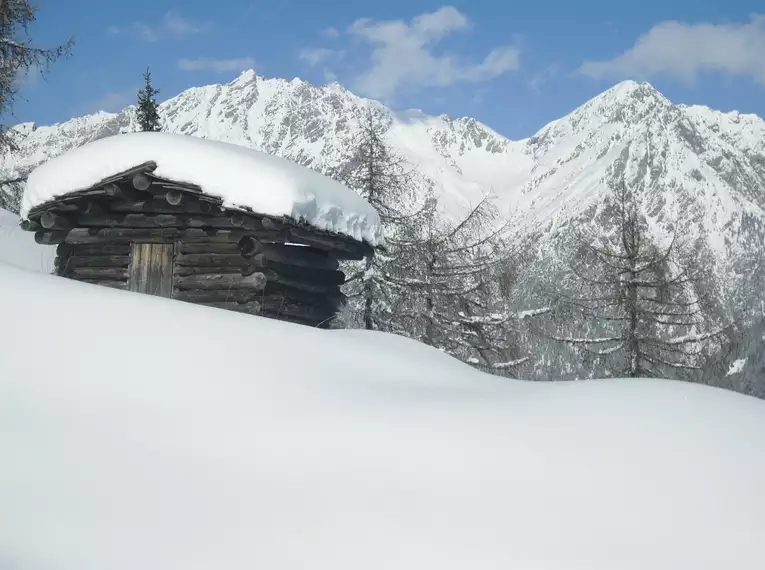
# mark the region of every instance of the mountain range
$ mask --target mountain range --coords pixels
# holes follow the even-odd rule
[[[635,189],[641,209],[658,241],[664,239],[675,230],[706,254],[724,286],[731,286],[761,254],[765,240],[765,121],[754,115],[720,112],[705,107],[674,104],[648,83],[621,82],[563,117],[548,124],[530,138],[515,141],[507,139],[475,119],[431,116],[416,110],[395,112],[374,101],[358,97],[337,83],[317,87],[299,79],[263,78],[248,70],[229,83],[192,88],[160,104],[163,130],[225,141],[276,154],[323,172],[338,164],[369,108],[385,123],[390,144],[417,169],[418,175],[433,185],[447,212],[455,215],[490,192],[503,213],[522,231],[544,239],[572,220],[596,221],[610,187],[624,179]],[[116,133],[137,130],[134,106],[117,113],[100,112],[47,126],[25,123],[14,127],[19,151],[0,158],[0,173],[7,177],[24,174],[47,159],[92,140]]]

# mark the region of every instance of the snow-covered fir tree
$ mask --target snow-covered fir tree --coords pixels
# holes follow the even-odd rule
[[[561,281],[556,300],[558,323],[571,334],[560,334],[561,330],[550,332],[550,338],[578,349],[586,367],[602,375],[636,377],[681,377],[683,372],[698,370],[703,362],[705,344],[722,333],[724,328],[705,321],[700,299],[694,291],[695,274],[688,264],[684,264],[676,235],[666,247],[659,247],[649,236],[645,219],[638,213],[633,194],[624,182],[613,187],[611,203],[614,232],[609,235],[579,227],[571,228],[563,257],[568,259],[568,273]]]
[[[151,81],[151,74],[148,67],[143,76],[145,84],[143,88],[138,91],[137,100],[137,118],[141,131],[161,131],[159,111],[159,105],[156,99],[156,95],[160,93],[160,90],[153,87]]]

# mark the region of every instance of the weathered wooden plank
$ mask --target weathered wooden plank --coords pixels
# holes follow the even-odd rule
[[[201,187],[193,183],[183,182],[182,183],[159,177],[152,173],[154,169],[152,169],[152,172],[146,172],[147,176],[152,180],[153,184],[169,187],[181,189],[187,192],[201,193],[202,191]]]
[[[127,279],[129,274],[127,268],[117,267],[83,267],[81,268],[72,268],[68,269],[67,273],[78,279],[109,280],[120,280]]]
[[[106,178],[100,181],[94,186],[98,187],[102,187],[110,183],[132,178],[133,175],[137,173],[153,172],[157,168],[157,164],[153,161],[148,161],[112,176]]]
[[[182,237],[185,233],[173,228],[143,229],[107,228],[96,230],[92,228],[75,228],[66,235],[66,242],[77,245],[108,243],[130,243],[134,242],[151,243],[171,243]]]
[[[130,255],[105,255],[101,256],[97,255],[89,255],[85,256],[73,255],[68,258],[68,261],[71,267],[127,267],[130,262]]]
[[[52,211],[45,211],[40,218],[40,225],[47,230],[66,230],[72,228],[71,222],[66,218]]]
[[[263,247],[261,252],[256,257],[260,256],[267,261],[301,267],[325,270],[335,270],[339,267],[339,263],[337,259],[311,247],[291,246],[274,244]]]
[[[81,209],[81,213],[86,215],[93,216],[103,215],[104,211],[104,207],[100,203],[93,201],[87,201]]]
[[[229,254],[240,254],[240,244],[235,242],[233,243],[228,242],[224,243],[207,243],[203,242],[197,243],[178,242],[175,252],[185,254],[206,253]]]
[[[252,260],[252,265],[260,269],[267,269],[272,271],[281,277],[310,284],[335,285],[342,285],[345,281],[345,276],[343,272],[336,270],[332,270],[316,269],[308,267],[301,267],[272,261],[265,258],[262,254],[258,254]]]
[[[71,249],[72,254],[76,256],[89,256],[93,255],[97,256],[110,255],[123,255],[127,256],[131,253],[131,248],[130,244],[104,244],[82,245],[73,245],[65,243],[58,246],[63,249],[63,247]]]
[[[311,326],[317,326],[330,321],[335,318],[335,311],[320,311],[312,307],[291,303],[285,303],[260,297],[259,300],[245,303],[227,302],[221,302],[199,303],[206,306],[253,315],[260,315],[266,317],[297,322]]]
[[[319,234],[309,229],[300,227],[293,227],[288,230],[298,243],[303,243],[324,250],[332,252],[340,259],[357,260],[363,259],[367,253],[371,253],[371,247],[348,238],[326,234]]]
[[[285,299],[274,298],[270,297],[263,297],[259,299],[262,314],[267,315],[288,315],[318,322],[334,316],[335,312],[333,308],[327,307],[318,307]]]
[[[105,280],[83,279],[79,279],[79,281],[92,284],[103,286],[116,289],[127,290],[127,280]]]
[[[61,257],[65,257],[73,254],[74,250],[74,246],[64,243],[59,243],[56,249],[57,256]]]
[[[69,232],[65,230],[60,231],[39,231],[35,233],[35,243],[42,245],[56,245],[64,242]]]
[[[28,219],[21,221],[20,226],[22,230],[27,231],[39,231],[43,229],[42,225],[38,222],[31,220]]]
[[[323,310],[328,309],[334,311],[342,307],[346,299],[342,293],[338,292],[329,292],[321,294],[313,293],[286,287],[278,283],[268,282],[263,292],[263,296],[275,299],[282,299],[315,307]]]
[[[200,304],[211,307],[243,313],[247,314],[256,315],[260,314],[261,310],[261,306],[259,302],[255,301],[245,303],[225,302],[199,303]]]
[[[234,289],[239,289],[262,290],[266,283],[266,277],[261,273],[254,273],[248,276],[232,274],[209,274],[201,275],[179,276],[174,279],[174,285],[176,289],[195,289],[199,290]]]
[[[244,303],[256,300],[260,297],[260,291],[253,289],[218,289],[214,290],[198,289],[191,289],[185,290],[175,288],[173,292],[173,298],[178,300],[196,303],[235,302]]]
[[[288,288],[295,289],[312,293],[323,294],[332,294],[340,292],[338,286],[326,283],[314,282],[298,279],[280,274],[270,269],[262,269],[261,272],[265,275],[269,282],[278,283]]]
[[[240,266],[246,263],[246,259],[241,254],[237,253],[178,253],[175,260],[177,265],[194,265],[217,266]]]
[[[216,213],[221,210],[214,205],[206,201],[184,199],[182,202],[176,205],[155,199],[149,199],[137,201],[117,201],[109,203],[109,209],[115,212],[132,213],[161,214],[165,213],[174,214],[207,214]]]
[[[166,227],[171,228],[194,228],[225,229],[234,228],[248,230],[258,230],[260,227],[256,219],[242,216],[238,217],[233,214],[229,216],[215,216],[172,214],[163,214],[128,213],[93,216],[82,214],[77,217],[78,225],[89,227],[160,228]]]
[[[206,266],[192,265],[186,266],[174,265],[174,276],[185,276],[211,274],[235,274],[241,276],[247,276],[259,270],[254,264],[244,263],[239,266]]]
[[[239,230],[216,230],[212,229],[208,230],[196,228],[180,231],[178,240],[182,243],[237,243],[248,234]]]
[[[131,253],[131,261],[129,269],[129,276],[128,289],[132,291],[163,297],[171,297],[173,288],[173,258],[174,244],[138,243],[133,243]]]

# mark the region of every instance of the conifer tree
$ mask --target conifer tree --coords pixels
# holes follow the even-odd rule
[[[695,274],[679,253],[676,237],[665,247],[660,247],[649,238],[646,222],[638,212],[633,194],[624,182],[613,189],[612,202],[615,231],[610,234],[592,233],[573,227],[571,249],[563,256],[570,260],[558,299],[559,312],[565,313],[560,324],[569,330],[579,328],[580,333],[562,335],[558,332],[551,334],[551,338],[579,349],[592,367],[599,362],[610,375],[632,377],[679,377],[682,371],[698,370],[703,360],[705,343],[721,334],[726,327],[711,326],[705,319],[700,300],[694,292]]]
[[[148,68],[143,76],[145,83],[144,88],[138,91],[137,106],[137,116],[138,122],[142,131],[161,131],[159,112],[158,109],[159,106],[156,100],[155,96],[161,92],[153,87],[151,83],[151,74]]]
[[[400,283],[393,277],[401,272],[399,262],[406,254],[407,244],[401,240],[401,236],[410,234],[408,227],[416,226],[427,201],[427,190],[418,191],[415,177],[404,159],[396,154],[386,141],[383,120],[370,109],[362,121],[360,132],[353,140],[348,155],[333,176],[356,191],[375,208],[386,231],[386,250],[360,263],[353,264],[345,270],[350,275],[345,288],[350,300],[351,310],[363,328],[390,331],[395,330],[394,317],[402,291]]]

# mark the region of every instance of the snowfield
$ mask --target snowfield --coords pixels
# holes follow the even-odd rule
[[[361,331],[325,331],[84,284],[0,264],[0,322],[3,329],[0,358],[0,567],[4,570],[246,570],[347,569],[692,570],[765,569],[765,492],[765,402],[721,390],[670,381],[616,380],[552,384],[525,383],[484,375],[435,350],[395,336]]]
[[[18,216],[0,207],[0,263],[4,262],[22,268],[45,273],[51,273],[54,269],[54,263],[56,255],[56,246],[42,246],[35,243],[34,234],[22,230],[19,226],[20,221]],[[2,316],[0,311],[0,320]]]

